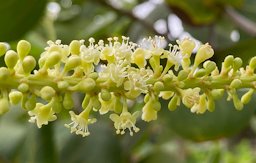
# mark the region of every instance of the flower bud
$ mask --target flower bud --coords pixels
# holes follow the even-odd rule
[[[224,89],[213,89],[211,92],[211,94],[215,100],[218,99],[222,98],[224,94],[225,90],[224,92]]]
[[[18,58],[18,54],[14,51],[13,50],[9,50],[5,55],[4,59],[5,63],[8,68],[13,69],[16,64],[17,64]]]
[[[163,91],[164,90],[164,86],[163,82],[159,81],[155,82],[155,83],[153,87],[154,91]]]
[[[10,74],[9,70],[5,67],[1,67],[0,70],[0,80],[5,80],[8,76],[9,78]]]
[[[93,90],[96,85],[95,81],[94,80],[90,78],[85,78],[87,79],[84,79],[78,83],[78,84],[71,88],[69,89],[83,92],[88,92],[92,90]]]
[[[6,43],[0,42],[0,57],[4,55],[8,49],[8,45],[7,47]]]
[[[184,39],[179,45],[183,55],[188,54],[190,56],[192,54],[193,50],[195,47],[195,42],[193,40],[189,39]]]
[[[17,52],[20,59],[23,60],[25,56],[27,56],[31,49],[31,45],[28,41],[22,40],[18,42],[17,47]]]
[[[198,77],[199,78],[205,76],[206,72],[206,70],[204,69],[200,69],[198,70],[194,73],[194,77]]]
[[[239,88],[242,84],[241,80],[239,79],[235,79],[231,82],[230,87],[231,88],[235,88],[233,89]]]
[[[212,61],[206,61],[205,63],[204,61],[203,67],[204,67],[207,74],[209,74],[213,71],[214,71],[216,67],[216,63]]]
[[[26,83],[22,83],[18,86],[18,90],[23,93],[27,92],[29,89],[29,85]]]
[[[211,112],[213,112],[215,109],[215,102],[212,96],[211,95],[207,96],[208,101],[207,99],[207,109]]]
[[[174,94],[174,92],[170,91],[161,91],[159,95],[159,97],[161,97],[165,100],[169,100]]]
[[[20,91],[13,91],[9,93],[9,97],[10,101],[11,104],[16,105],[21,101],[23,95],[22,94]]]
[[[81,58],[78,56],[70,56],[67,60],[65,64],[64,71],[67,72],[77,67],[81,64]]]
[[[232,93],[233,102],[236,109],[238,110],[242,110],[243,108],[243,104],[238,97],[238,96],[235,91],[234,93]]]
[[[171,111],[177,110],[176,109],[179,104],[180,98],[179,96],[175,94],[169,102],[168,105],[168,109]]]
[[[166,83],[171,82],[173,78],[174,77],[170,74],[165,74],[163,77],[163,81]]]
[[[189,73],[187,73],[189,72],[185,70],[181,70],[180,72],[179,70],[178,76],[178,80],[181,81],[185,80],[187,78]]]
[[[244,105],[245,104],[249,103],[253,95],[254,91],[254,89],[250,89],[249,91],[242,96],[241,101]]]
[[[30,74],[33,69],[34,69],[36,65],[36,61],[33,56],[27,56],[23,59],[22,64],[23,70],[25,74]]]
[[[80,41],[76,40],[74,40],[70,43],[69,47],[70,49],[70,53],[73,55],[79,55],[80,53],[80,48],[81,44]]]
[[[57,52],[51,52],[47,57],[45,61],[44,67],[47,68],[53,67],[55,65],[60,62],[60,61],[62,57],[61,53]]]
[[[0,101],[0,115],[2,115],[10,110],[10,107],[9,102],[7,98],[1,98]]]
[[[64,90],[68,88],[69,84],[67,81],[60,81],[57,83],[57,87],[62,90]]]
[[[256,56],[254,56],[254,57],[250,59],[249,66],[252,70],[255,70],[256,66]]]
[[[203,45],[199,48],[199,49],[196,54],[194,63],[194,67],[196,67],[201,63],[210,58],[213,56],[214,52],[212,48],[209,44],[205,44]]]
[[[225,57],[223,64],[224,67],[222,68],[228,68],[228,67],[233,65],[234,59],[235,58],[231,55],[227,55],[229,56]]]
[[[40,94],[41,98],[47,101],[51,100],[52,97],[55,96],[56,92],[52,87],[48,86],[44,86],[40,91]]]
[[[110,100],[112,95],[111,94],[108,90],[102,89],[101,92],[100,96],[102,100],[107,101],[109,101]]]
[[[234,72],[237,71],[241,66],[242,68],[243,63],[242,59],[238,57],[236,57],[233,62],[233,66]]]
[[[72,98],[72,94],[70,92],[66,92],[68,93],[65,93],[63,101],[63,107],[68,110],[72,109],[74,106],[74,102]]]

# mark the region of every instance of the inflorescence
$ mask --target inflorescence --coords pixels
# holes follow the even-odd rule
[[[139,116],[145,121],[149,122],[157,119],[157,114],[161,107],[160,99],[169,100],[168,107],[170,111],[174,110],[182,103],[194,113],[201,114],[207,111],[214,111],[215,107],[215,100],[227,92],[229,100],[233,100],[234,105],[237,110],[241,110],[244,104],[249,102],[256,88],[256,75],[254,71],[256,67],[256,56],[251,59],[248,66],[242,68],[242,59],[234,57],[230,55],[226,57],[219,70],[215,62],[208,60],[213,56],[214,52],[209,44],[201,45],[194,56],[192,54],[195,47],[195,42],[188,38],[181,41],[177,41],[177,45],[169,45],[168,51],[162,47],[165,38],[157,37],[142,40],[141,44],[132,43],[127,37],[122,37],[121,41],[118,37],[108,38],[107,42],[101,40],[96,43],[94,39],[90,38],[87,46],[84,40],[74,40],[68,45],[62,44],[60,40],[54,41],[49,41],[48,44],[37,63],[34,57],[29,54],[31,47],[30,43],[24,40],[20,41],[17,46],[17,51],[9,50],[5,43],[0,43],[0,56],[3,56],[6,66],[0,68],[0,114],[6,113],[10,108],[10,104],[14,105],[21,104],[22,108],[27,111],[30,117],[29,122],[36,123],[39,128],[51,121],[57,120],[57,114],[64,110],[70,110],[71,123],[64,125],[77,135],[87,136],[90,134],[88,126],[96,122],[96,118],[92,117],[94,113],[105,114],[111,111],[110,118],[114,123],[117,134],[123,134],[128,130],[131,136],[140,129],[136,126],[136,121]],[[84,94],[84,98],[81,105],[83,109],[79,114],[74,113],[74,102],[72,97],[75,92],[80,92]],[[131,100],[135,100],[139,97],[144,97],[145,104],[141,110],[136,110],[132,112],[127,103]],[[240,98],[237,94],[237,89],[245,88],[249,90]],[[38,63],[39,68],[34,70]],[[194,58],[193,63],[190,58]]]

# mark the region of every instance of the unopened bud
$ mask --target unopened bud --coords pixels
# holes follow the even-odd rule
[[[4,55],[8,49],[8,45],[7,47],[6,43],[0,42],[0,57]]]
[[[81,58],[78,56],[70,56],[67,60],[65,64],[64,71],[67,72],[77,67],[81,64]]]
[[[25,74],[30,74],[33,69],[34,69],[36,65],[36,61],[34,57],[32,56],[27,56],[23,59],[22,64],[23,70]]]
[[[100,97],[101,95],[101,99],[105,101],[109,101],[110,100],[112,95],[111,94],[108,90],[102,89],[101,92]]]
[[[96,85],[95,81],[91,78],[87,78],[81,81],[75,86],[69,89],[74,90],[72,89],[83,92],[88,92],[92,90],[93,90]]]
[[[175,94],[169,102],[168,105],[168,109],[171,111],[177,110],[176,109],[178,105],[178,101],[180,100],[180,97],[176,95]]]
[[[196,67],[201,63],[210,58],[213,56],[214,52],[212,48],[209,44],[205,44],[201,46],[196,54],[194,63],[194,67]]]
[[[26,83],[22,83],[18,86],[18,90],[23,93],[27,92],[29,89],[29,85]]]
[[[231,82],[230,87],[231,88],[235,88],[233,89],[239,88],[242,84],[241,80],[239,79],[235,79]]]
[[[0,70],[0,80],[5,80],[8,76],[9,78],[10,74],[9,70],[5,67],[1,67]]]
[[[13,91],[9,93],[9,97],[10,101],[11,104],[16,105],[21,101],[22,97],[23,96],[21,92],[17,91]]]
[[[164,90],[164,86],[163,82],[159,81],[158,81],[154,84],[153,89],[156,91],[163,91]]]
[[[242,68],[243,63],[242,59],[238,57],[236,57],[233,62],[233,67],[234,71],[237,71],[241,66]]]
[[[61,53],[57,52],[51,52],[47,57],[44,64],[45,68],[49,68],[52,67],[58,63],[59,63],[62,57]]]
[[[245,104],[249,103],[253,95],[254,91],[254,89],[250,89],[249,91],[242,96],[241,101],[244,105]]]
[[[74,55],[79,55],[80,53],[80,48],[81,44],[78,40],[74,40],[70,43],[69,48],[70,46],[70,53]]]
[[[224,68],[227,68],[233,65],[234,57],[231,55],[227,55],[229,56],[225,57],[223,64]]]
[[[216,63],[212,61],[206,61],[205,63],[204,61],[203,67],[204,67],[206,72],[208,73],[206,74],[209,74],[216,69]]]
[[[194,73],[194,77],[200,77],[198,78],[205,76],[206,72],[206,70],[204,69],[200,69],[198,70]]]
[[[253,71],[256,67],[256,56],[254,56],[254,57],[250,59],[249,66]]]
[[[20,59],[23,60],[25,56],[27,56],[31,49],[31,45],[28,41],[22,40],[18,42],[17,47],[17,52]]]
[[[6,53],[4,58],[6,66],[11,69],[13,69],[16,64],[18,60],[18,55],[15,51],[11,50],[8,50],[10,51],[6,51],[8,52]]]
[[[195,42],[193,40],[189,39],[184,39],[179,45],[182,52],[182,54],[185,54],[183,55],[188,54],[190,56],[192,54],[193,50],[195,47]]]
[[[187,73],[189,72],[185,70],[181,70],[180,72],[179,70],[178,76],[178,80],[181,81],[185,80],[187,78],[189,73]]]
[[[40,95],[43,99],[48,101],[51,100],[52,97],[55,96],[56,92],[52,87],[48,86],[44,86],[40,91]]]

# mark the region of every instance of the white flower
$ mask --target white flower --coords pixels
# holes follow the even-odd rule
[[[94,118],[90,119],[89,117],[88,119],[88,113],[85,109],[83,112],[78,115],[77,115],[72,111],[69,112],[71,117],[72,122],[68,124],[65,124],[65,128],[66,127],[71,129],[71,133],[75,132],[78,135],[82,135],[84,137],[90,135],[90,133],[88,129],[88,125],[91,124],[95,123],[96,121],[96,119]]]
[[[112,114],[110,115],[110,119],[114,122],[114,126],[116,129],[116,133],[119,134],[123,135],[124,134],[126,129],[128,129],[130,133],[131,137],[133,135],[133,131],[136,132],[140,131],[139,130],[139,128],[135,126],[136,120],[139,115],[139,111],[135,112],[132,114],[127,111],[124,111],[120,114],[122,115]]]

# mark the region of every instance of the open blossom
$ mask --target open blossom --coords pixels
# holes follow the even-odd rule
[[[128,74],[128,84],[125,85],[125,89],[129,90],[133,90],[138,91],[143,93],[147,93],[148,91],[148,86],[150,86],[147,82],[153,75],[153,71],[151,69],[147,69],[143,68],[139,69],[131,68]]]
[[[164,37],[159,36],[155,36],[154,38],[149,37],[148,39],[143,39],[140,44],[140,46],[144,49],[148,50],[151,54],[152,55],[156,55],[160,56],[164,51],[164,49],[163,49],[166,45],[166,39],[165,41]],[[149,58],[149,55],[148,56]]]
[[[127,70],[129,66],[127,65],[125,61],[120,60],[117,64],[112,63],[107,65],[103,65],[101,66],[102,70],[103,71],[99,72],[99,77],[104,80],[108,80],[108,79],[112,80],[112,82],[116,83],[117,87],[121,85],[123,82],[125,78],[128,75]]]
[[[68,112],[70,113],[71,119],[72,122],[68,124],[65,124],[65,128],[66,127],[71,129],[71,133],[75,132],[78,135],[82,135],[84,137],[90,135],[89,128],[88,130],[88,125],[92,124],[96,122],[96,119],[94,118],[89,118],[88,115],[89,117],[87,110],[84,110],[83,112],[78,115],[77,115],[72,111]]]
[[[199,92],[200,92],[200,88],[196,87],[198,88],[190,89],[192,88],[187,89],[182,92],[183,96],[182,101],[185,106],[189,108],[190,108],[196,104],[200,103],[199,102],[200,97]]]
[[[53,121],[57,119],[56,115],[54,115],[55,113],[52,109],[52,108],[47,105],[43,105],[42,103],[37,103],[35,109],[32,110],[27,113],[32,117],[30,117],[29,122],[34,123],[36,123],[39,129],[40,128],[43,126],[41,125],[47,125],[49,121]]]
[[[127,111],[123,111],[120,115],[116,114],[112,114],[110,115],[110,119],[114,122],[114,126],[116,129],[116,133],[119,134],[124,134],[126,129],[128,129],[130,133],[131,137],[133,134],[133,132],[138,132],[139,130],[139,128],[135,126],[136,120],[139,115],[139,111],[135,112],[132,114]]]

